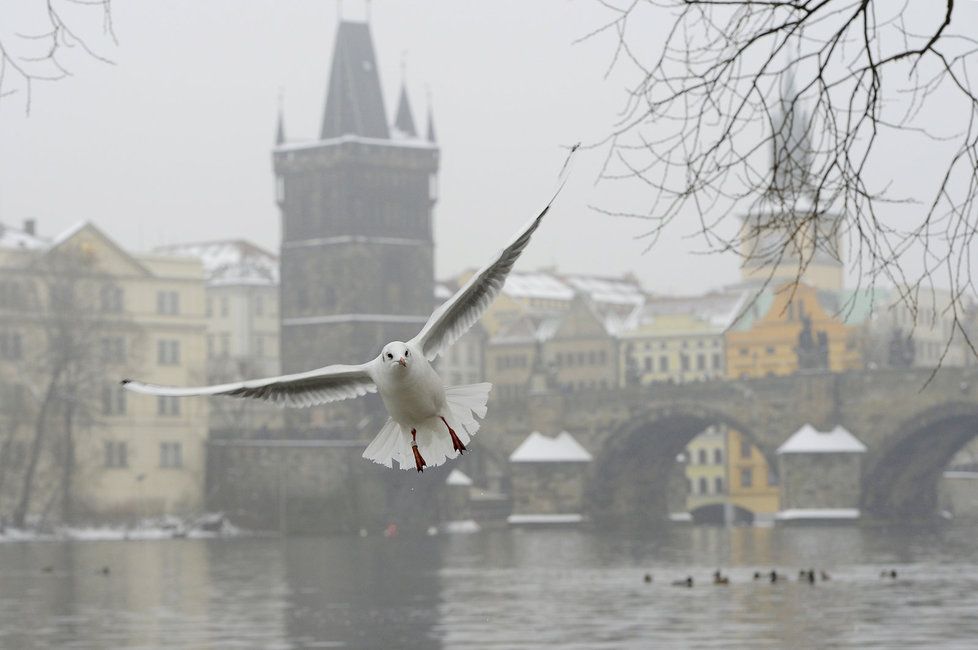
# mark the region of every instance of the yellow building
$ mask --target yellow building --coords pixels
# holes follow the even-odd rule
[[[82,223],[52,240],[39,237],[29,221],[23,230],[0,229],[0,342],[0,395],[5,401],[0,418],[3,437],[0,457],[0,514],[17,512],[23,498],[25,479],[34,456],[35,477],[27,509],[35,515],[57,513],[66,505],[74,518],[102,518],[199,513],[203,506],[207,404],[205,400],[181,400],[129,394],[120,388],[119,380],[127,375],[167,384],[197,384],[206,380],[204,361],[204,282],[200,261],[127,253],[91,223]],[[35,444],[37,430],[43,430],[41,445]]]
[[[727,457],[726,470],[728,481],[728,494],[731,505],[750,511],[756,516],[767,517],[779,510],[779,485],[776,473],[772,472],[770,465],[757,447],[753,445],[747,437],[737,431],[728,430],[726,440]]]
[[[727,439],[725,426],[713,426],[695,437],[686,447],[686,460],[685,473],[687,480],[687,488],[686,509],[691,513],[704,506],[721,505],[727,502]]]
[[[678,383],[724,377],[724,327],[689,313],[654,316],[620,333],[620,384],[625,385],[631,383],[647,384],[659,381],[670,381]]]
[[[863,364],[859,348],[860,333],[858,329],[847,325],[823,307],[817,289],[811,286],[786,284],[775,289],[773,294],[759,297],[756,311],[748,313],[726,333],[726,368],[729,379],[787,375],[798,371],[823,369],[835,372],[861,368]]]

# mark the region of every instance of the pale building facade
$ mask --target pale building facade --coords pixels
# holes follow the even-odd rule
[[[203,506],[207,405],[206,400],[160,398],[123,392],[119,380],[133,376],[155,383],[191,385],[206,381],[204,358],[205,325],[203,272],[199,261],[127,253],[93,224],[82,223],[52,240],[36,236],[31,226],[18,232],[5,227],[0,237],[0,265],[3,281],[0,290],[0,339],[7,341],[0,359],[0,381],[6,401],[0,421],[0,512],[9,517],[23,501],[24,479],[37,446],[36,460],[28,511],[35,517],[67,510],[76,519],[133,518],[165,514],[198,514]],[[37,430],[43,431],[40,445],[34,445]]]
[[[205,276],[205,312],[207,325],[206,352],[208,382],[220,383],[280,375],[279,344],[279,304],[278,257],[249,242],[241,240],[219,241],[173,245],[156,249],[161,253],[171,256],[195,258],[203,265]],[[210,403],[210,429],[212,434],[221,437],[249,437],[270,435],[282,427],[282,410],[275,405],[260,401],[211,398]]]

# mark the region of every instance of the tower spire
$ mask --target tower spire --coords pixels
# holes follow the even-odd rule
[[[433,116],[433,108],[430,89],[428,89],[427,96],[427,124],[426,141],[433,143],[437,142]]]
[[[374,49],[368,23],[341,21],[338,26],[321,133],[322,140],[348,135],[385,139],[389,139],[389,131]]]
[[[402,53],[401,66],[402,84],[394,124],[396,130],[402,134],[411,137],[417,137],[417,132],[406,89],[406,53]]]
[[[281,145],[286,141],[283,112],[283,92],[280,88],[278,99],[278,110],[275,145]]]

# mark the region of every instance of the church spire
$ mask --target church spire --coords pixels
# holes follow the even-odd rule
[[[394,125],[401,134],[416,138],[417,132],[413,116],[410,106],[405,85],[402,83],[401,91],[398,104]]]
[[[349,135],[388,139],[389,131],[371,34],[367,23],[341,21],[338,26],[320,138],[326,139]]]

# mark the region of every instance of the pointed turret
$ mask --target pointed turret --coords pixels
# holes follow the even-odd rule
[[[400,96],[394,124],[395,127],[401,134],[412,137],[417,137],[417,132],[415,125],[406,90],[406,86],[402,84]]]
[[[349,135],[388,139],[389,131],[374,50],[368,24],[343,21],[338,27],[321,134],[321,139],[326,139]]]
[[[427,118],[427,126],[426,141],[433,143],[437,142],[433,116],[433,111],[429,98]]]
[[[276,134],[275,139],[275,143],[277,146],[285,143],[285,132],[283,112],[280,104],[278,112]]]

